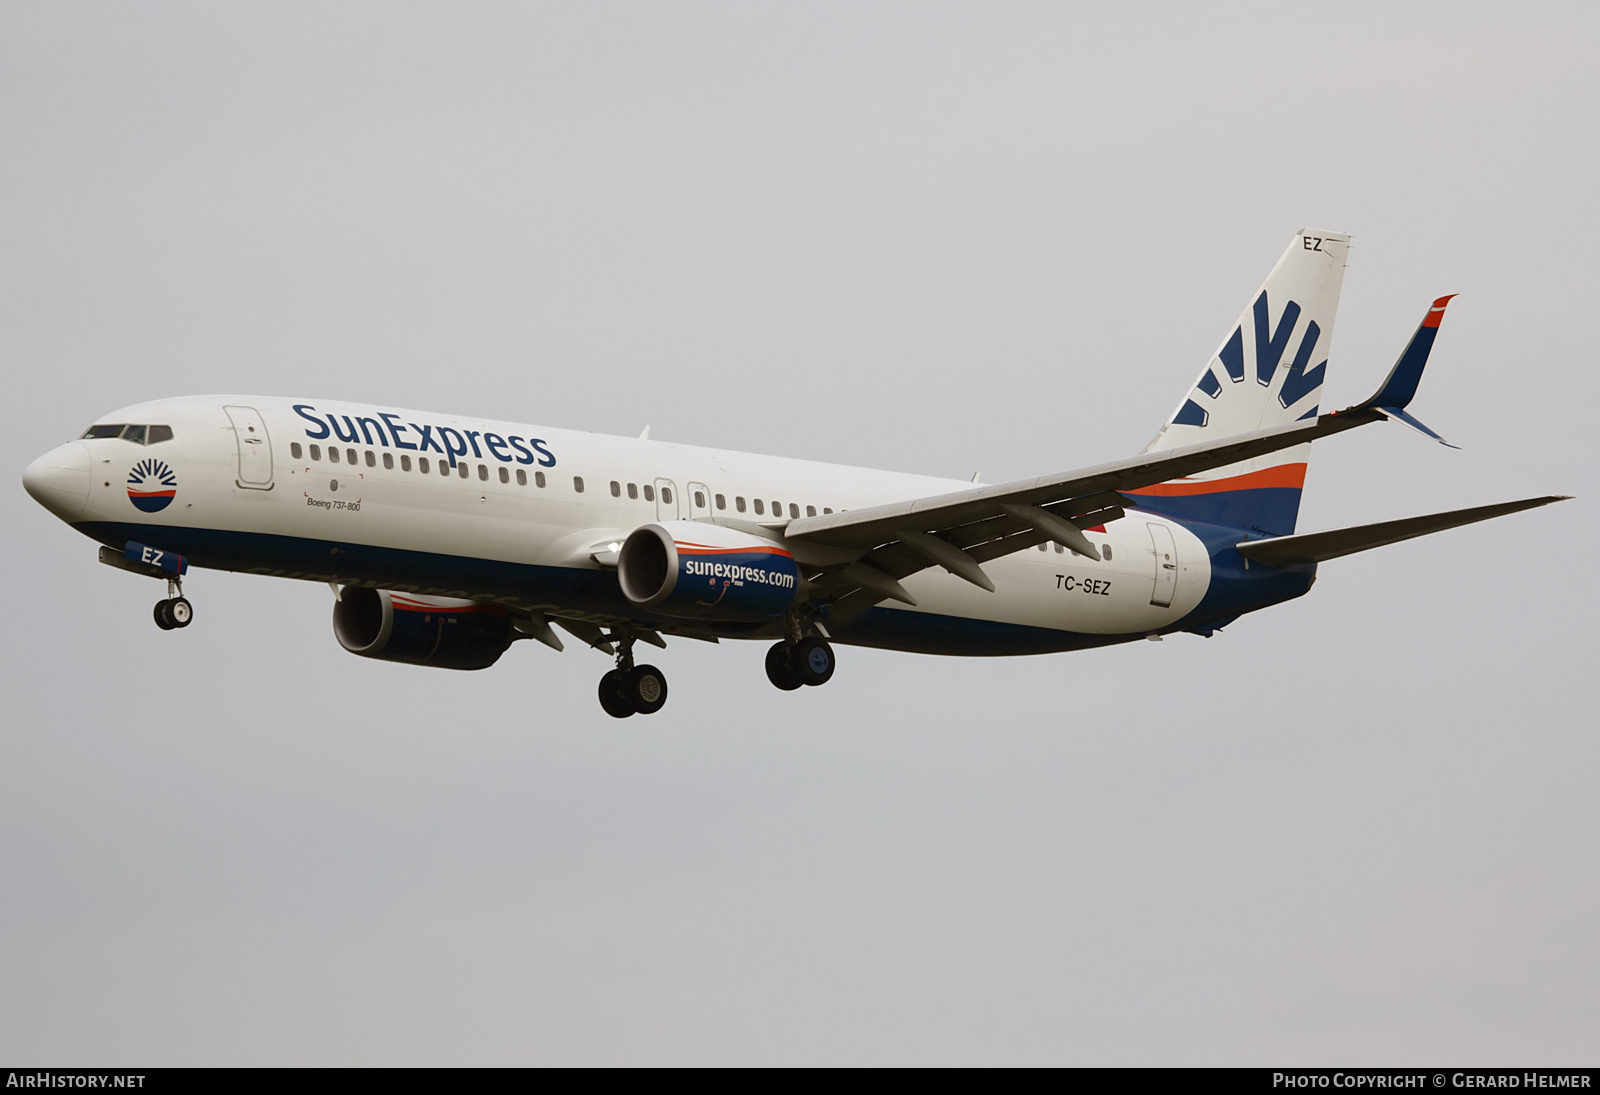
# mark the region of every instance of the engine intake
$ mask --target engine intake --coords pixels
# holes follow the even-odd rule
[[[618,574],[622,591],[632,604],[672,616],[703,619],[748,620],[781,616],[795,600],[800,584],[794,556],[771,540],[709,523],[676,521],[641,526],[629,535],[619,553]]]
[[[501,608],[463,600],[412,595],[359,587],[344,587],[334,608],[333,625],[336,638],[345,650],[363,657],[459,670],[476,670],[492,666],[515,638],[511,617]]]

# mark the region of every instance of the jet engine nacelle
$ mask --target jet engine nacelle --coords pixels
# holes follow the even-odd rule
[[[345,650],[364,657],[451,669],[473,670],[491,667],[516,637],[510,617],[503,609],[466,600],[411,595],[359,587],[344,587],[334,607],[333,624],[336,638]]]
[[[619,552],[618,575],[623,594],[634,604],[666,615],[697,619],[752,620],[782,616],[796,598],[800,581],[794,557],[773,541],[723,526],[699,522],[674,521],[642,526],[630,533]]]

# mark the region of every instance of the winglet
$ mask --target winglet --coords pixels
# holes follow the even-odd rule
[[[1353,409],[1374,409],[1413,428],[1442,444],[1456,448],[1403,410],[1414,397],[1449,302],[1456,294],[1449,294],[1433,301],[1416,331],[1378,391],[1369,399]]]
[[[1423,371],[1426,365],[1447,305],[1456,293],[1435,300],[1378,392],[1360,406],[1367,408],[1405,408],[1414,396]]]

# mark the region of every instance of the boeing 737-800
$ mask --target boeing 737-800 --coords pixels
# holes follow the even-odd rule
[[[1318,414],[1349,236],[1308,230],[1298,234],[1145,452],[1103,465],[992,486],[333,400],[227,396],[166,399],[114,411],[25,470],[25,489],[52,513],[101,545],[100,561],[169,583],[154,615],[161,628],[188,627],[194,612],[181,587],[190,566],[331,583],[334,635],[346,650],[365,657],[452,669],[487,669],[520,637],[563,649],[553,625],[616,659],[599,686],[602,707],[617,718],[659,711],[668,692],[661,670],[634,661],[638,642],[664,647],[666,637],[770,641],[765,670],[780,690],[825,683],[835,671],[834,643],[959,656],[1061,652],[1189,631],[1207,635],[1240,616],[1307,593],[1320,561],[1559,500],[1550,496],[1307,535],[1294,531],[1311,441],[1361,425],[1394,419],[1442,441],[1407,412],[1450,298],[1437,299],[1373,398],[1340,412]]]

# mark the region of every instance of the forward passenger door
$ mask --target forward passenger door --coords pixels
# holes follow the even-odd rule
[[[271,490],[273,486],[273,454],[265,422],[257,409],[249,406],[228,405],[223,408],[229,419],[236,439],[237,455],[237,485],[242,488],[261,490]]]

